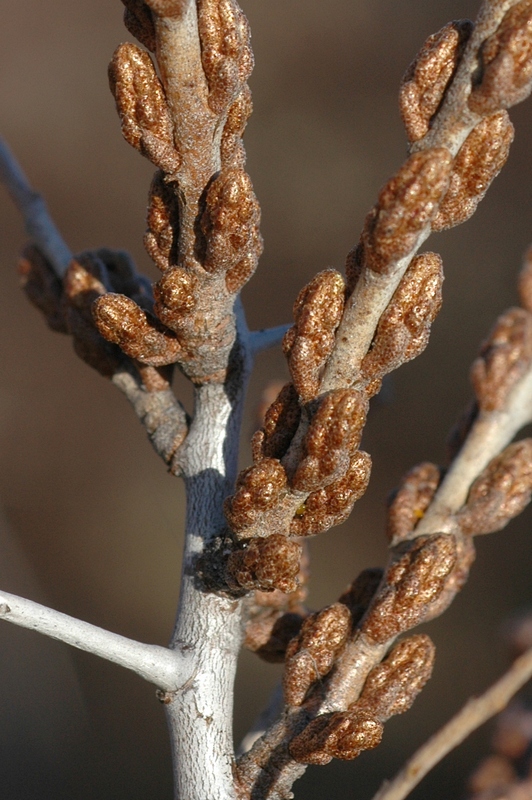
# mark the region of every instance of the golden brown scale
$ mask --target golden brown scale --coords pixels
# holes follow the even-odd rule
[[[382,377],[402,364],[418,356],[428,344],[431,326],[441,307],[442,299],[441,289],[443,281],[442,262],[440,256],[434,253],[424,253],[413,259],[387,308],[382,315],[379,322],[372,347],[361,363],[361,373],[368,380]]]
[[[532,439],[524,439],[509,446],[487,466],[471,487],[466,504],[456,517],[463,532],[474,535],[490,533],[500,530],[514,517],[520,513],[529,504],[532,494]]]
[[[441,480],[441,469],[430,462],[424,462],[406,473],[389,503],[388,510],[386,534],[390,542],[397,543],[408,538],[430,505]]]
[[[130,144],[166,173],[176,173],[180,164],[180,159],[174,145],[172,123],[163,88],[158,78],[150,55],[133,44],[128,43],[118,46],[109,67],[109,77],[111,90],[114,96],[122,127],[123,136]]]
[[[252,443],[255,462],[265,457],[283,458],[298,427],[301,417],[301,411],[296,390],[292,383],[288,383],[282,388],[277,397],[267,410],[265,415],[263,429],[254,435]]]
[[[361,630],[374,642],[382,643],[422,622],[430,613],[432,604],[436,602],[444,590],[448,579],[455,567],[457,555],[455,537],[451,535],[438,534],[430,536],[421,536],[405,545],[397,547],[395,559],[385,573],[385,584],[372,604],[362,624]]]
[[[437,213],[438,206],[447,190],[452,167],[452,155],[446,148],[433,148],[413,154],[381,191],[377,204],[367,217],[361,236],[361,247],[357,255],[364,267],[380,274],[387,274],[401,258],[411,252],[420,233]]]
[[[236,588],[270,590],[278,589],[287,593],[295,591],[297,587],[297,577],[299,572],[302,547],[299,543],[288,539],[280,534],[274,534],[261,538],[257,538],[244,542],[245,548],[233,551],[229,557],[227,566],[228,580]]]
[[[298,706],[302,704],[308,691],[314,683],[328,673],[345,644],[351,629],[351,613],[345,604],[338,602],[312,615],[304,621],[299,635],[290,642],[287,649],[283,685],[285,700],[288,706]]]
[[[512,6],[505,15],[496,32],[483,43],[480,53],[479,81],[473,88],[468,103],[471,110],[483,116],[510,107],[526,98],[530,92],[532,78],[532,0],[524,0]]]
[[[179,205],[174,189],[165,181],[163,172],[158,170],[154,175],[150,189],[149,202],[147,213],[147,223],[148,229],[144,237],[144,244],[148,253],[158,268],[163,272],[176,263],[178,251],[179,223]]]
[[[235,494],[226,500],[224,507],[226,517],[234,532],[243,530],[259,516],[261,512],[276,505],[281,494],[286,491],[287,483],[286,472],[278,459],[267,458],[241,472],[238,478]]]
[[[153,316],[143,310],[132,300],[124,295],[111,293],[107,293],[94,302],[92,309],[94,320],[99,331],[105,339],[118,345],[128,356],[151,366],[162,366],[174,363],[178,360],[181,353],[181,346],[174,334],[165,331]]]
[[[467,19],[448,23],[439,31],[428,38],[404,76],[400,91],[400,111],[410,143],[424,138],[429,129],[431,120],[441,104],[461,57],[466,43],[473,29],[473,23]]]
[[[292,489],[303,492],[313,492],[344,476],[350,464],[350,458],[358,447],[365,422],[368,408],[368,402],[365,394],[356,390],[345,389],[335,391],[324,397],[313,417],[304,441],[305,453],[299,464],[291,481]]]
[[[330,762],[333,757],[344,760],[351,760],[357,757],[362,751],[374,748],[379,744],[382,738],[383,728],[381,723],[370,714],[362,710],[354,710],[321,715],[314,720],[298,735],[291,742],[289,746],[290,755],[297,763],[323,765]]]
[[[497,321],[489,337],[482,345],[479,357],[474,361],[471,370],[471,379],[480,409],[484,411],[491,411],[502,408],[510,392],[529,368],[532,358],[532,315],[523,309],[513,308],[504,313]]]
[[[286,333],[283,343],[283,347],[288,363],[294,385],[303,405],[318,395],[321,370],[334,346],[334,334],[341,319],[344,305],[345,285],[343,277],[335,270],[329,269],[321,272],[300,292],[294,306],[295,325]]]
[[[145,46],[149,50],[154,52],[156,48],[156,43],[155,30],[151,11],[147,4],[142,0],[121,0],[126,7],[124,13],[124,24],[127,30]]]
[[[228,109],[253,70],[253,55],[251,50],[249,25],[245,16],[234,0],[198,0],[198,22],[202,45],[202,63],[209,87],[209,105],[214,112],[218,114]]]
[[[367,678],[359,699],[351,708],[366,710],[382,723],[395,715],[403,713],[409,709],[417,696],[431,676],[435,657],[435,648],[429,636],[418,634],[403,640],[393,648],[382,662],[372,669]]]
[[[248,120],[253,110],[251,91],[246,83],[228,110],[227,118],[222,135],[220,149],[222,167],[234,167],[243,169],[246,159],[245,150],[242,143],[242,137]]]
[[[371,468],[371,458],[365,451],[357,451],[352,457],[345,475],[324,488],[310,494],[297,512],[290,524],[290,534],[297,536],[311,536],[324,532],[332,527],[340,524],[348,518],[355,502],[363,496],[369,483]]]
[[[438,212],[432,223],[432,230],[437,231],[444,230],[464,222],[472,216],[478,204],[484,197],[492,181],[498,174],[506,162],[514,135],[514,129],[506,111],[501,111],[486,118],[479,123],[468,136],[455,158],[448,191],[442,201]]]

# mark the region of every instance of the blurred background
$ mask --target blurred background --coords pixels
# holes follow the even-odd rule
[[[164,645],[169,639],[178,595],[184,504],[182,484],[166,473],[122,395],[73,355],[69,338],[50,332],[19,290],[15,264],[24,239],[21,221],[0,189],[0,328],[0,586],[126,635]],[[262,204],[265,251],[258,273],[243,293],[251,328],[287,323],[298,289],[323,267],[341,267],[379,190],[405,157],[405,139],[396,104],[400,78],[426,37],[451,19],[476,16],[479,0],[267,0],[241,0],[252,26],[256,65],[251,81],[255,107],[246,135],[249,171]],[[103,245],[129,249],[141,269],[155,279],[158,275],[142,248],[146,199],[152,167],[123,141],[105,73],[116,44],[127,39],[120,1],[3,0],[0,33],[0,133],[10,142],[35,187],[42,192],[59,227],[73,252]],[[517,133],[508,163],[470,223],[430,239],[429,246],[442,254],[446,271],[443,306],[426,353],[394,374],[383,399],[373,403],[364,443],[375,464],[370,489],[347,523],[312,542],[311,606],[331,603],[362,568],[385,563],[384,500],[404,472],[420,460],[443,460],[446,434],[470,396],[468,368],[497,314],[516,301],[515,276],[532,234],[531,100],[511,110]],[[63,799],[135,800],[171,798],[171,771],[164,717],[153,688],[126,671],[27,631],[0,625],[0,781],[2,800]],[[507,616],[531,603],[530,511],[501,533],[478,540],[478,557],[469,583],[446,615],[426,628],[437,644],[435,676],[407,715],[388,722],[382,746],[355,761],[310,769],[295,787],[295,800],[370,798],[384,776],[391,776],[407,756],[473,693],[482,690],[507,666],[508,653],[499,632]],[[488,746],[489,725],[435,769],[411,797],[461,798],[466,777]],[[244,653],[238,677],[235,736],[239,741],[279,677],[279,670]],[[266,383],[286,377],[284,361],[279,351],[261,356],[252,380],[243,431],[242,464],[249,463],[248,439],[256,426],[256,410]],[[190,404],[190,389],[180,383],[183,400]]]

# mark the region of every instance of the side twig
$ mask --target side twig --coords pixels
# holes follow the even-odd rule
[[[532,676],[532,648],[517,659],[508,671],[480,697],[471,699],[466,704],[448,723],[416,752],[391,782],[385,782],[372,800],[403,800],[418,784],[429,771],[468,736],[490,718],[504,709],[513,696]]]

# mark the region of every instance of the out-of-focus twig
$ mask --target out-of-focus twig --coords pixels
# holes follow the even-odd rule
[[[372,800],[403,800],[432,768],[471,733],[496,714],[505,708],[511,698],[532,676],[532,649],[529,649],[515,661],[508,671],[480,697],[471,699],[466,704],[448,723],[416,752],[392,781],[384,784]]]

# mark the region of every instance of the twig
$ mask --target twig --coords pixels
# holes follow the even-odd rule
[[[193,669],[191,655],[177,646],[173,649],[138,642],[119,635],[32,601],[1,591],[0,596],[0,618],[19,626],[31,629],[127,668],[166,691],[173,692],[184,686],[190,678]]]
[[[448,723],[416,752],[391,782],[385,782],[372,800],[401,800],[407,796],[430,770],[471,733],[490,718],[504,709],[512,697],[532,676],[532,647],[515,661],[508,671],[480,697],[471,699],[466,704]]]
[[[39,248],[50,263],[59,278],[63,277],[72,258],[72,254],[64,241],[50,216],[42,196],[32,188],[25,174],[4,140],[0,138],[0,182],[4,183],[15,205],[23,217],[27,234],[31,241]]]

